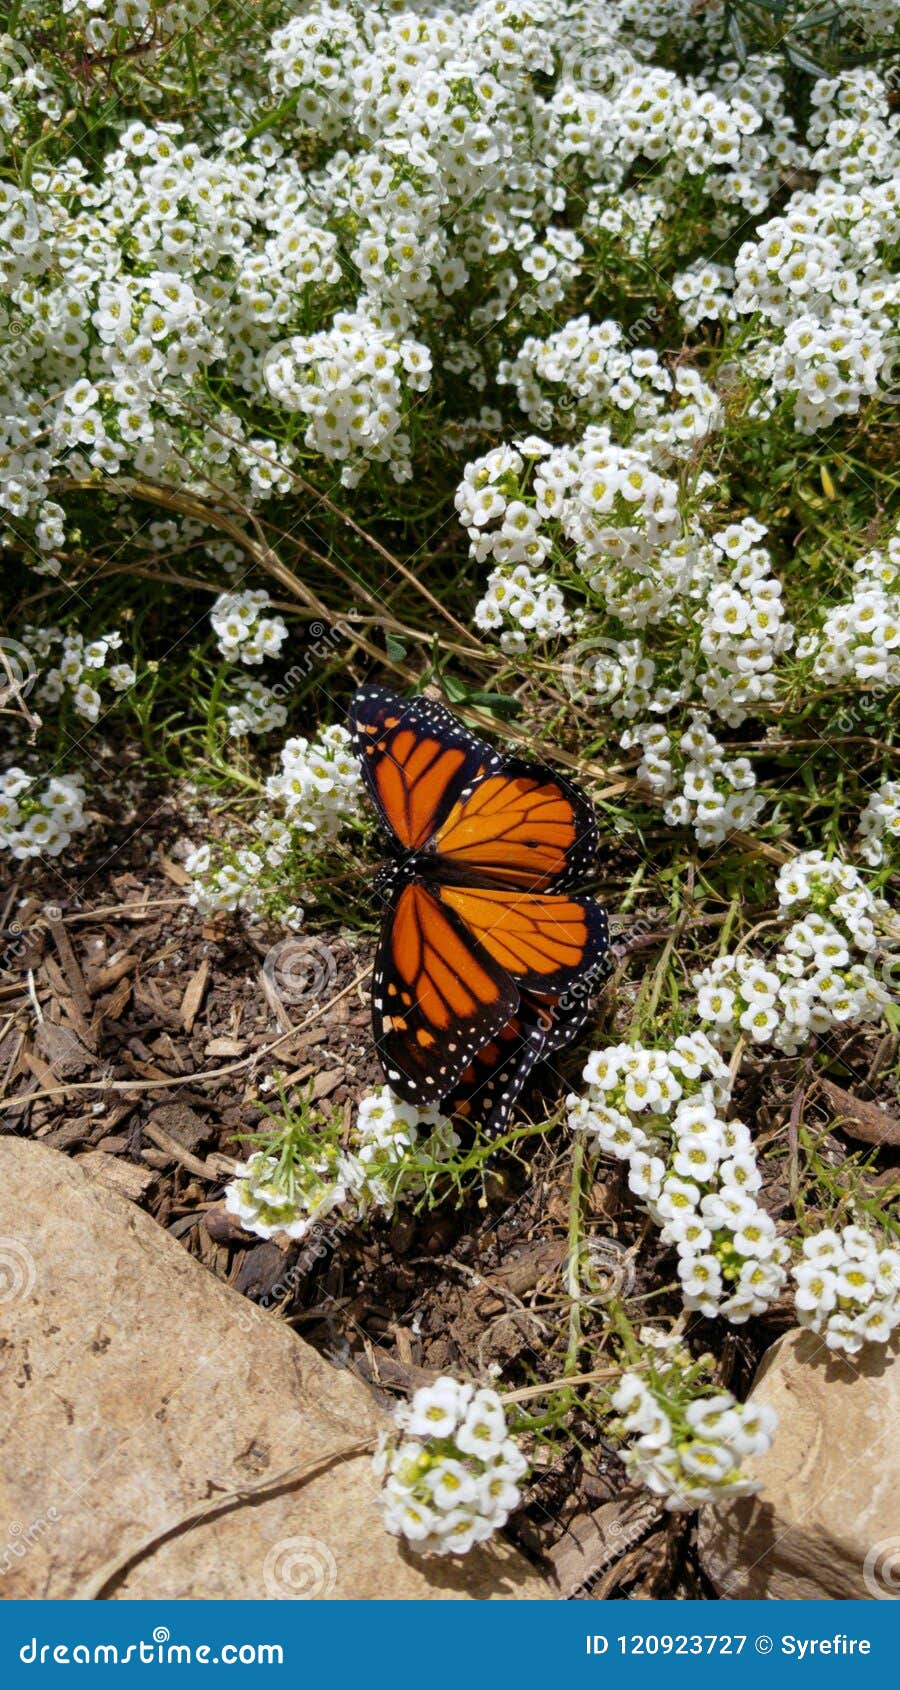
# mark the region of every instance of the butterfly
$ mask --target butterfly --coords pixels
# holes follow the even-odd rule
[[[387,1080],[404,1100],[483,1120],[487,1132],[498,1132],[537,1062],[572,1039],[587,1018],[591,984],[606,970],[610,936],[602,906],[567,890],[593,861],[599,837],[590,801],[573,782],[539,765],[504,756],[473,735],[445,707],[422,696],[406,700],[379,689],[362,689],[350,702],[350,732],[392,859],[377,878],[386,909],[373,972],[372,1019],[374,1039]]]

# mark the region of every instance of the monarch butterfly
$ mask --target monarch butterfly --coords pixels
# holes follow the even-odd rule
[[[577,785],[543,767],[499,754],[464,728],[445,707],[421,696],[406,701],[379,689],[363,689],[351,700],[350,730],[370,795],[387,838],[391,859],[376,882],[386,905],[373,976],[372,1020],[375,1043],[388,1081],[404,1100],[482,1119],[488,1132],[498,1132],[535,1064],[573,1038],[587,1017],[591,982],[604,972],[609,946],[607,915],[599,904],[564,890],[593,860],[599,836],[592,806]]]

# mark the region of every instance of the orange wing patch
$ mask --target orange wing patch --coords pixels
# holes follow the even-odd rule
[[[475,1053],[505,1025],[516,1008],[518,993],[513,981],[463,928],[452,910],[443,908],[433,889],[421,881],[412,881],[404,886],[387,917],[377,962],[373,996],[373,1021],[377,1045],[384,1058],[389,1080],[409,1081],[418,1100],[435,1102],[456,1083]]]
[[[560,894],[543,894],[441,886],[438,891],[442,904],[453,910],[494,961],[511,975],[519,985],[538,992],[560,992],[594,966],[605,948],[605,925],[597,905]]]
[[[562,777],[515,759],[506,759],[501,769],[485,774],[460,796],[436,833],[435,846],[441,861],[452,865],[457,875],[463,869],[467,879],[535,890],[548,890],[584,871],[593,859],[597,844],[596,818],[584,794]]]
[[[403,890],[395,911],[391,940],[392,958],[397,972],[411,987],[416,1009],[431,1028],[448,1029],[456,1018],[472,1017],[480,1004],[491,1004],[498,999],[498,986],[423,884],[416,881]]]
[[[374,774],[377,793],[392,829],[403,846],[410,850],[420,847],[431,836],[435,813],[449,785],[458,775],[466,759],[465,751],[457,748],[445,749],[436,740],[416,737],[408,730],[396,734],[388,752],[378,743],[367,747],[373,756],[380,751]]]

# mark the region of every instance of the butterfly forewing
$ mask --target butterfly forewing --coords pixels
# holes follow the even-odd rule
[[[351,735],[362,766],[364,777],[384,828],[394,848],[409,852],[423,848],[434,836],[444,818],[474,781],[500,767],[500,756],[470,734],[441,705],[424,698],[403,701],[375,688],[356,693],[350,712]]]
[[[562,886],[583,873],[595,855],[598,839],[596,822],[590,802],[570,782],[543,769],[514,759],[506,759],[499,770],[476,777],[471,789],[455,803],[434,837],[434,849],[453,876],[536,890]]]

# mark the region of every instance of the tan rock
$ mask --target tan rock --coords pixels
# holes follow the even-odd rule
[[[702,1564],[720,1596],[729,1599],[847,1599],[897,1595],[896,1566],[900,1550],[900,1349],[871,1345],[854,1357],[837,1359],[816,1335],[797,1329],[786,1334],[765,1356],[751,1396],[777,1409],[780,1423],[770,1452],[747,1463],[748,1471],[763,1485],[760,1494],[700,1513],[699,1546]]]
[[[239,1597],[444,1599],[545,1598],[550,1588],[509,1545],[492,1544],[453,1562],[416,1560],[382,1530],[368,1454],[358,1448],[384,1425],[384,1415],[360,1380],[329,1365],[282,1323],[249,1304],[214,1278],[146,1214],[100,1184],[59,1152],[14,1137],[0,1138],[0,1288],[6,1331],[0,1350],[0,1522],[0,1567],[3,1596],[69,1598],[83,1593],[133,1598]],[[235,1501],[231,1493],[271,1483],[300,1464],[311,1470],[268,1494]],[[177,1524],[206,1505],[218,1511],[206,1520]]]

